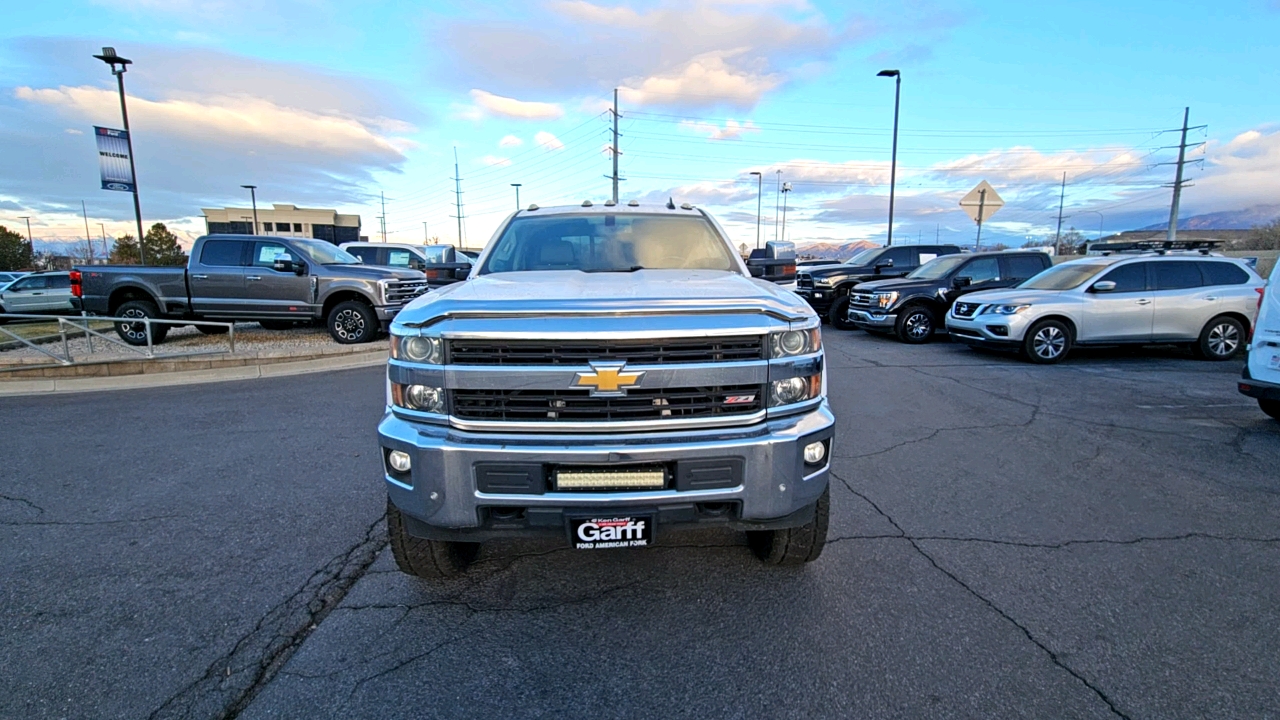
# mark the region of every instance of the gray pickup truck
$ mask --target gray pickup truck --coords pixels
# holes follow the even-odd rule
[[[80,309],[92,314],[126,318],[155,318],[223,321],[256,321],[269,329],[284,329],[299,321],[323,321],[335,341],[345,344],[372,341],[407,303],[429,290],[423,273],[414,270],[364,266],[359,259],[323,240],[259,236],[215,235],[196,239],[187,267],[85,266],[72,273],[73,289]],[[137,346],[148,343],[143,323],[116,323],[116,331],[124,341]],[[170,326],[156,324],[152,329],[152,342],[162,342]]]
[[[608,205],[520,210],[501,225],[468,278],[415,301],[392,322],[386,413],[379,427],[388,500],[387,524],[392,552],[401,570],[425,578],[462,573],[482,541],[539,534],[564,537],[573,549],[642,548],[670,532],[712,524],[746,531],[756,556],[771,564],[801,564],[817,558],[826,540],[829,508],[828,478],[834,419],[827,400],[820,318],[801,298],[777,285],[754,277],[712,218],[699,209]]]

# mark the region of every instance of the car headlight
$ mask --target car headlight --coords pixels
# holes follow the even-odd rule
[[[818,396],[821,390],[821,373],[806,377],[795,377],[771,382],[770,406],[775,407],[803,402]]]
[[[391,335],[391,358],[413,362],[437,365],[443,364],[443,342],[439,337],[419,336],[409,336]]]
[[[994,305],[987,312],[999,315],[1015,315],[1028,309],[1032,306],[1026,303],[1022,305]]]
[[[444,390],[440,388],[417,384],[404,385],[395,382],[391,385],[393,405],[422,412],[441,414],[445,411],[445,395]]]
[[[813,353],[821,349],[821,337],[819,327],[805,330],[795,330],[773,333],[769,335],[770,358],[785,358]]]
[[[878,293],[873,294],[877,305],[881,309],[885,309],[893,306],[899,297],[899,292],[895,291],[890,292]]]

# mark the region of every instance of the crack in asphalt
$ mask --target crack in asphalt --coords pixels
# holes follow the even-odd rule
[[[124,524],[133,524],[185,517],[177,514],[171,514],[131,519],[122,519],[94,521],[0,521],[0,526],[94,526]]]
[[[37,511],[37,513],[42,515],[45,511],[44,509],[33,502],[27,499],[19,497],[0,494],[0,500],[3,500],[22,504]]]
[[[1115,703],[1104,691],[1068,665],[1051,649],[1044,643],[1035,637],[1028,628],[961,579],[958,575],[941,566],[934,558],[919,545],[916,538],[909,535],[899,523],[866,495],[854,489],[849,482],[832,471],[831,475],[840,481],[849,491],[863,500],[901,534],[896,536],[885,536],[907,541],[913,549],[936,569],[1022,632],[1025,637],[1048,656],[1052,663],[1065,671],[1091,691],[1104,702],[1113,714],[1125,720],[1130,720],[1129,716],[1120,710]]]
[[[374,561],[387,542],[383,519],[381,516],[366,529],[361,539],[336,555],[308,577],[297,590],[267,611],[248,633],[239,638],[228,652],[211,663],[201,677],[181,689],[166,700],[149,715],[150,720],[199,717],[235,718],[274,677],[320,622],[339,605],[350,589]]]

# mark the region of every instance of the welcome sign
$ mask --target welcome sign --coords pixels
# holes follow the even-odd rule
[[[129,139],[127,131],[94,126],[100,163],[102,189],[131,192],[136,189],[129,155]]]

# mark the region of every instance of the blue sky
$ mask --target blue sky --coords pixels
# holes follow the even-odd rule
[[[884,240],[894,82],[874,75],[885,66],[903,71],[896,238],[969,241],[975,229],[956,201],[982,178],[992,182],[1008,203],[984,229],[984,238],[1014,241],[1054,232],[1059,180],[1067,172],[1067,224],[1093,234],[1166,221],[1176,133],[1184,105],[1190,107],[1196,147],[1183,216],[1280,204],[1280,28],[1280,4],[1273,0],[1217,4],[1154,2],[833,3],[814,0],[692,0],[642,3],[578,0],[513,3],[346,3],[327,0],[138,0],[124,4],[98,0],[11,6],[0,34],[0,153],[0,225],[30,214],[38,238],[70,241],[84,234],[79,201],[87,202],[92,231],[127,232],[133,212],[127,195],[99,190],[91,125],[120,125],[111,76],[91,55],[107,44],[136,61],[127,77],[145,219],[199,233],[199,207],[246,204],[239,184],[257,184],[260,202],[332,207],[361,214],[367,234],[378,234],[379,192],[385,192],[389,240],[419,242],[425,232],[454,243],[453,149],[458,148],[468,246],[482,244],[514,204],[513,182],[522,183],[521,200],[545,205],[609,197],[608,98],[621,87],[623,199],[698,203],[719,216],[739,243],[756,241],[756,170],[765,173],[764,237],[774,237],[777,172],[789,183],[787,236],[796,241]]]

